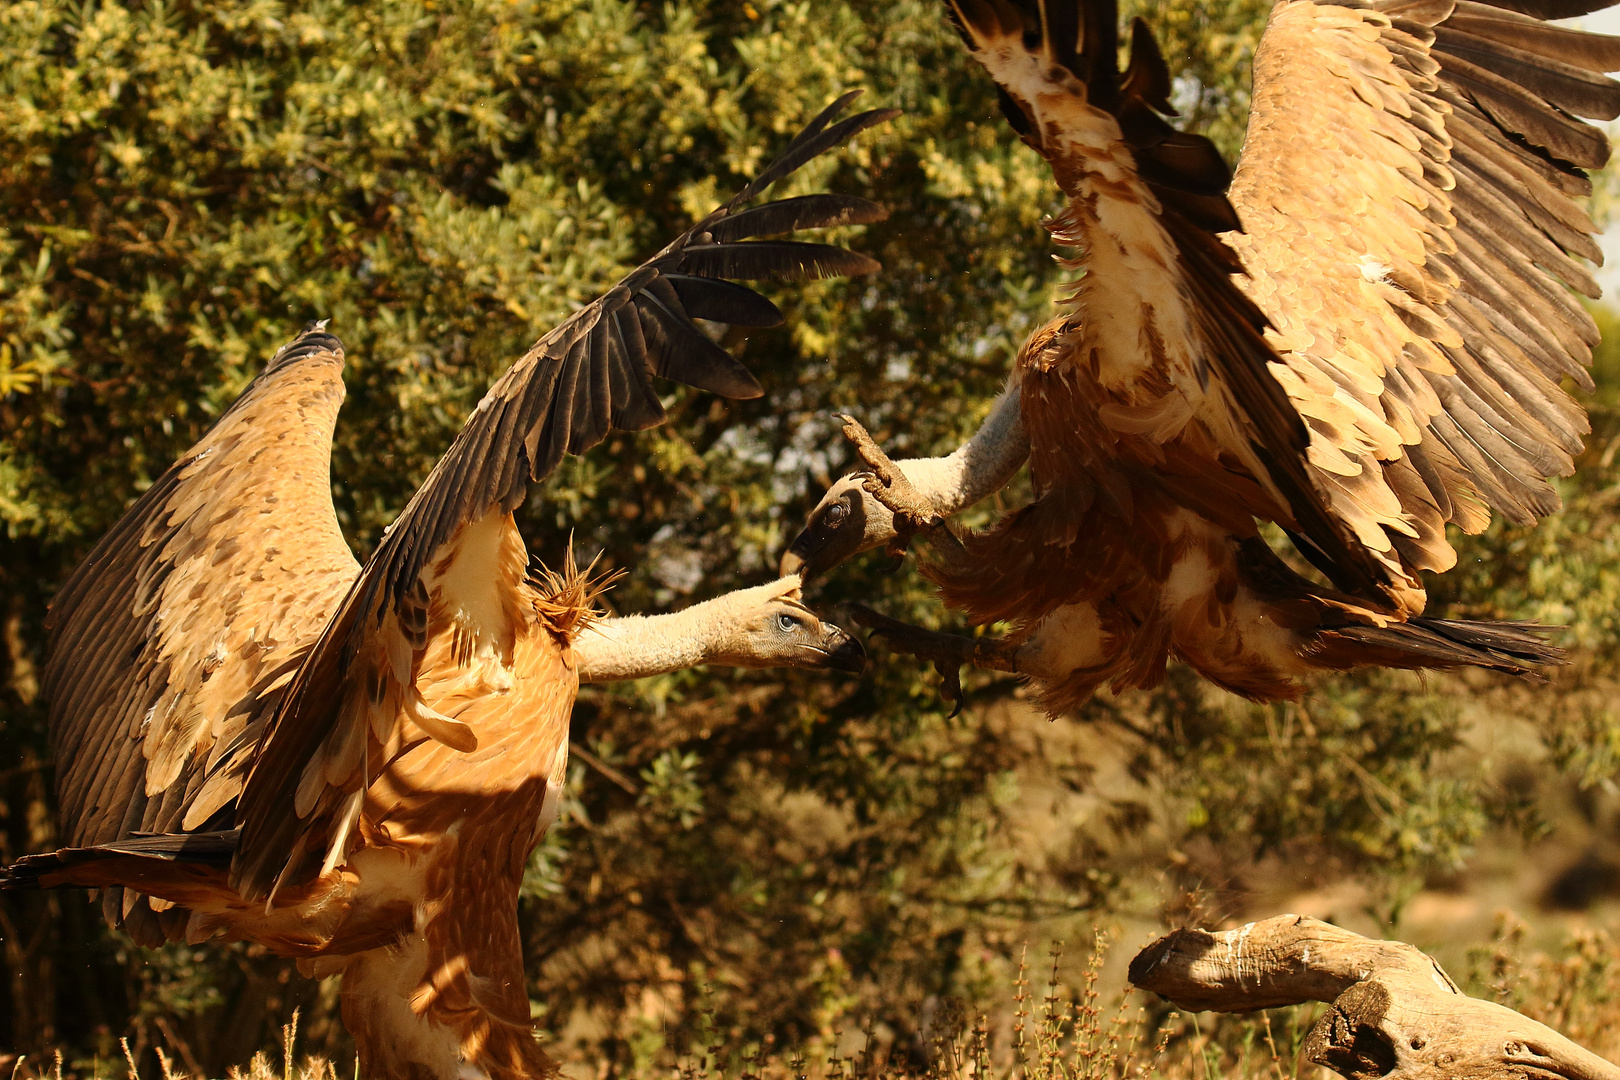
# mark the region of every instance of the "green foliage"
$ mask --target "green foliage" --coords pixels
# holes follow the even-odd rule
[[[348,349],[348,395],[335,446],[335,501],[356,551],[369,551],[495,375],[551,325],[736,187],[809,115],[850,86],[907,113],[791,183],[873,194],[893,208],[890,221],[839,237],[884,261],[880,277],[775,290],[788,325],[726,342],[761,376],[765,399],[735,404],[668,387],[671,423],[564,464],[521,521],[537,558],[557,561],[567,540],[632,573],[609,598],[623,612],[676,606],[761,580],[822,485],[851,462],[831,413],[852,410],[896,454],[941,451],[976,427],[1023,337],[1043,316],[1056,279],[1040,217],[1055,205],[1047,169],[1012,136],[933,0],[679,0],[510,0],[25,2],[0,7],[0,620],[6,658],[0,715],[0,857],[53,846],[42,704],[37,691],[47,599],[121,510],[220,414],[273,349],[310,319],[328,318]],[[937,1002],[1010,985],[1021,941],[1078,934],[1110,907],[1149,911],[1187,889],[1224,911],[1263,859],[1409,881],[1456,865],[1485,830],[1523,809],[1469,754],[1463,694],[1508,694],[1495,682],[1377,676],[1328,682],[1302,705],[1260,710],[1199,687],[1181,671],[1159,692],[1097,701],[1075,723],[1037,720],[1006,680],[970,679],[971,707],[949,720],[923,672],[880,662],[862,679],[699,671],[581,693],[565,812],[530,865],[523,916],[537,1015],[568,1053],[621,1065],[668,1060],[704,1024],[732,1039],[827,1047],[856,1019],[917,1042]],[[132,953],[77,896],[7,897],[0,899],[0,939],[12,977],[0,990],[0,1044],[110,1061],[124,1030],[143,1048],[182,1044],[213,1076],[251,1056],[301,1004],[310,1046],[345,1062],[329,990],[242,946]],[[1620,772],[1620,727],[1603,702],[1615,606],[1612,443],[1599,440],[1562,513],[1539,531],[1494,527],[1435,592],[1451,610],[1572,622],[1581,695],[1509,704],[1545,729],[1557,763],[1596,787]],[[1163,0],[1150,6],[1188,111],[1230,152],[1242,131],[1245,73],[1267,4]],[[875,556],[849,565],[810,599],[825,610],[858,598],[924,623],[946,618],[914,573],[886,574]]]

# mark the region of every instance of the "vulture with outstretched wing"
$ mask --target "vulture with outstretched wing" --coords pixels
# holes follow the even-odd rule
[[[1033,676],[1054,714],[1082,702],[1099,687],[1151,687],[1175,655],[1218,684],[1257,700],[1294,696],[1312,669],[1486,667],[1521,673],[1560,656],[1529,626],[1425,618],[1422,576],[1454,565],[1447,524],[1477,533],[1496,511],[1528,523],[1559,505],[1549,477],[1569,474],[1588,422],[1562,383],[1591,388],[1586,368],[1598,331],[1574,294],[1598,295],[1584,260],[1601,259],[1579,198],[1609,153],[1605,135],[1580,117],[1611,119],[1619,112],[1620,41],[1543,22],[1597,7],[1582,0],[1363,0],[1343,3],[1285,0],[1274,7],[1255,59],[1250,125],[1235,177],[1208,140],[1168,125],[1172,79],[1145,23],[1134,22],[1122,71],[1115,0],[947,0],[970,53],[993,78],[1010,124],[1050,165],[1065,202],[1048,227],[1084,273],[1021,350],[1007,391],[976,438],[950,457],[891,464],[868,440],[862,454],[878,475],[846,479],[827,495],[783,563],[813,573],[896,534],[921,527],[945,541],[928,572],[974,623],[1012,622],[1007,640],[933,637],[874,617],[903,649],[936,659],[952,678],[959,661]],[[954,542],[939,520],[1001,486],[1027,457],[1035,499],[986,532]],[[1285,562],[1260,536],[1258,522],[1277,523],[1309,566]]]
[[[524,864],[557,811],[578,682],[633,678],[704,663],[859,670],[860,643],[818,619],[800,602],[796,577],[731,594],[668,616],[596,619],[593,584],[572,565],[534,577],[512,514],[567,453],[583,453],[613,429],[642,430],[664,419],[653,375],[740,399],[760,395],[760,384],[691,320],[767,327],[782,319],[773,303],[728,279],[803,279],[872,272],[876,262],[840,247],[774,238],[804,229],[881,220],[885,211],[867,200],[821,193],[749,206],[768,186],[894,112],[880,109],[838,120],[853,94],[828,107],[746,189],[547,335],[496,382],[363,568],[349,555],[330,499],[330,444],[343,391],[341,343],[317,325],[280,350],[212,430],[141,496],[62,589],[53,606],[46,681],[65,850],[23,858],[0,873],[4,887],[102,886],[107,917],[146,943],[220,935],[259,942],[320,974],[343,972],[342,1007],[367,1076],[530,1078],[554,1071],[534,1039],[515,912]]]

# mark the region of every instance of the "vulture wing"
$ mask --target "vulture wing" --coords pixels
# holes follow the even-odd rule
[[[144,492],[60,590],[49,613],[50,645],[44,675],[64,842],[77,847],[111,843],[138,833],[198,830],[239,794],[258,738],[296,668],[359,570],[342,537],[331,501],[329,448],[343,392],[343,348],[333,336],[314,330],[283,347],[205,437]],[[108,890],[107,915],[150,944],[163,940],[146,905]]]
[[[1557,506],[1547,476],[1569,472],[1587,421],[1558,381],[1591,385],[1584,368],[1597,331],[1569,290],[1596,295],[1592,277],[1573,255],[1597,259],[1590,220],[1571,198],[1590,190],[1583,171],[1607,160],[1606,137],[1577,117],[1610,118],[1620,111],[1620,87],[1600,73],[1620,65],[1620,41],[1542,23],[1596,5],[1578,0],[1503,0],[1500,7],[1460,0],[1287,0],[1275,7],[1256,62],[1253,110],[1241,167],[1233,183],[1209,141],[1168,126],[1170,75],[1142,21],[1134,23],[1127,66],[1120,71],[1115,0],[948,0],[971,50],[997,80],[1010,122],[1048,160],[1070,200],[1056,235],[1088,247],[1076,295],[1088,326],[1074,332],[1096,346],[1104,392],[1178,387],[1189,407],[1109,403],[1103,420],[1116,432],[1164,440],[1178,416],[1191,416],[1214,441],[1214,460],[1258,479],[1269,498],[1247,509],[1288,527],[1298,545],[1340,588],[1409,612],[1423,607],[1417,571],[1452,565],[1444,524],[1483,528],[1491,505],[1524,522]],[[1128,378],[1109,379],[1132,352],[1151,358]]]
[[[829,106],[745,189],[541,339],[489,390],[452,445],[391,528],[294,681],[267,735],[239,806],[242,842],[232,881],[248,897],[270,896],[279,881],[304,872],[311,858],[338,852],[374,771],[398,748],[402,715],[428,736],[464,750],[472,745],[468,728],[429,709],[416,689],[416,671],[426,645],[429,611],[450,608],[471,640],[500,637],[526,563],[501,522],[527,499],[530,484],[547,478],[564,454],[582,454],[615,429],[639,431],[665,419],[651,380],[656,375],[737,399],[763,393],[751,373],[692,324],[693,317],[759,327],[775,325],[781,314],[764,298],[727,280],[820,278],[873,272],[876,261],[836,246],[763,238],[802,229],[882,220],[886,211],[866,200],[822,194],[744,207],[770,185],[855,134],[896,114],[894,110],[869,111],[834,122],[857,94],[851,93]]]
[[[1591,10],[1597,2],[1421,0],[1326,4],[1296,0],[1275,8],[1256,59],[1252,119],[1231,195],[1247,233],[1227,236],[1252,278],[1247,290],[1271,319],[1281,363],[1272,368],[1310,429],[1312,478],[1363,543],[1415,570],[1445,570],[1456,561],[1443,529],[1449,521],[1472,533],[1487,525],[1491,506],[1524,524],[1559,506],[1548,477],[1568,474],[1588,427],[1584,411],[1560,385],[1565,378],[1590,390],[1587,367],[1598,330],[1570,290],[1596,298],[1597,286],[1577,256],[1601,262],[1592,223],[1574,199],[1592,190],[1583,170],[1603,165],[1609,153],[1605,135],[1579,118],[1611,119],[1620,113],[1620,86],[1601,73],[1620,68],[1620,41],[1541,22]]]
[[[1090,386],[1085,395],[1116,443],[1112,455],[1132,468],[1152,472],[1164,464],[1159,447],[1194,427],[1204,469],[1242,473],[1256,497],[1246,512],[1285,523],[1324,562],[1342,588],[1376,597],[1388,581],[1387,571],[1335,514],[1307,467],[1308,430],[1270,368],[1280,359],[1266,338],[1267,318],[1234,279],[1243,266],[1220,236],[1240,227],[1225,193],[1232,176],[1216,148],[1202,136],[1177,131],[1165,121],[1172,85],[1167,67],[1142,19],[1134,21],[1126,66],[1121,70],[1116,0],[947,0],[970,51],[998,83],[1003,111],[1022,138],[1048,160],[1069,203],[1053,222],[1054,236],[1083,250],[1076,264],[1087,268],[1068,305],[1077,317],[1060,342],[1061,361]],[[1089,418],[1058,419],[1059,425],[1090,424]],[[1043,420],[1026,416],[1033,435]]]

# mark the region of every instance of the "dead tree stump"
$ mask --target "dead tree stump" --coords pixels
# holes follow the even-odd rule
[[[1285,915],[1216,934],[1196,929],[1179,929],[1142,950],[1130,965],[1130,981],[1188,1011],[1243,1012],[1321,1000],[1332,1006],[1307,1035],[1303,1051],[1310,1060],[1353,1080],[1554,1080],[1620,1080],[1620,1068],[1541,1024],[1499,1004],[1466,996],[1432,958],[1409,944],[1370,939],[1309,917]]]

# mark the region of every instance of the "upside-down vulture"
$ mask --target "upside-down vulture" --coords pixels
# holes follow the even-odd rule
[[[1115,0],[947,0],[971,56],[992,76],[1010,124],[1050,165],[1064,202],[1047,227],[1084,273],[1022,347],[1007,391],[976,438],[950,457],[892,464],[868,441],[862,455],[879,475],[847,478],[827,494],[782,564],[812,574],[896,534],[921,527],[942,542],[927,572],[973,623],[1011,622],[1008,639],[955,639],[879,621],[901,649],[936,659],[950,680],[961,661],[1031,676],[1054,715],[1103,687],[1151,687],[1175,655],[1217,684],[1257,700],[1292,697],[1312,669],[1486,667],[1521,673],[1560,657],[1530,626],[1425,618],[1422,576],[1456,563],[1446,525],[1478,533],[1494,510],[1525,524],[1559,505],[1549,478],[1570,473],[1588,421],[1563,384],[1584,388],[1597,329],[1574,294],[1599,294],[1584,260],[1601,260],[1580,198],[1609,154],[1605,134],[1579,117],[1611,119],[1620,111],[1620,86],[1601,73],[1620,66],[1620,41],[1544,22],[1595,8],[1589,0],[1285,0],[1274,7],[1255,58],[1250,123],[1235,177],[1208,140],[1167,124],[1174,84],[1145,22],[1134,22],[1122,71]],[[1028,457],[1034,500],[986,531],[955,542],[938,520],[1001,486]],[[1281,525],[1296,552],[1288,562],[1262,539],[1259,522]]]
[[[55,598],[45,679],[63,834],[70,848],[22,859],[0,873],[4,887],[102,886],[106,916],[144,942],[223,936],[260,942],[314,974],[342,973],[342,1009],[367,1077],[549,1077],[555,1070],[534,1039],[515,912],[524,865],[556,812],[566,766],[570,709],[580,681],[632,678],[700,663],[859,669],[860,644],[803,607],[794,577],[661,617],[597,620],[592,602],[597,587],[571,565],[534,577],[512,514],[567,453],[583,453],[613,429],[642,430],[665,419],[653,375],[741,399],[761,394],[759,382],[691,320],[767,327],[782,319],[773,303],[728,279],[803,279],[872,272],[876,262],[840,247],[764,237],[884,217],[869,201],[821,193],[749,206],[771,184],[893,113],[880,109],[837,120],[853,93],[823,111],[744,190],[544,337],[495,383],[362,569],[348,553],[330,497],[331,438],[343,392],[341,343],[317,325],[280,350],[218,423],[132,505]]]

